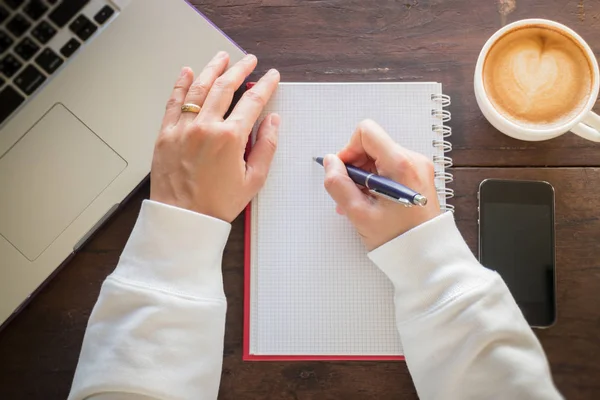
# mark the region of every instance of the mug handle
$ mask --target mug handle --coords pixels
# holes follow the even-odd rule
[[[600,116],[594,112],[590,111],[585,117],[582,122],[577,124],[571,130],[572,132],[585,139],[596,142],[600,142]]]

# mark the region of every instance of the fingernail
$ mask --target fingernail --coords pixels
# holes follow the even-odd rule
[[[275,128],[279,127],[280,123],[280,116],[277,114],[272,114],[270,118],[270,122],[271,126],[275,127]]]
[[[270,69],[267,73],[268,76],[275,76],[279,74],[279,71],[276,69]]]
[[[187,73],[188,69],[188,67],[183,67],[181,70],[180,74],[180,78],[184,77]]]
[[[257,57],[252,54],[247,54],[243,59],[243,61],[249,62],[255,60],[253,59],[257,59],[255,58]]]
[[[226,57],[228,53],[224,51],[219,51],[216,56],[215,58],[220,59],[224,58]]]

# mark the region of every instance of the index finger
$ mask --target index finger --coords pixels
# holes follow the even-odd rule
[[[372,120],[364,120],[359,123],[348,144],[342,150],[338,152],[338,156],[343,162],[358,165],[367,163],[371,160],[375,161],[393,158],[394,153],[396,153],[399,146],[385,131],[379,124]]]
[[[240,124],[242,132],[250,134],[251,130],[263,109],[276,89],[280,79],[280,73],[275,69],[271,69],[250,89],[246,91],[233,110],[227,120],[236,122]]]

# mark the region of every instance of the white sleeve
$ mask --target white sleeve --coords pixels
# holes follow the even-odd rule
[[[69,399],[216,399],[221,375],[226,307],[226,301],[223,290],[221,266],[222,253],[230,231],[230,224],[204,215],[150,201],[145,201],[134,229],[115,270],[103,283],[100,295],[89,320]]]
[[[369,253],[371,260],[389,277],[395,288],[396,321],[408,366],[420,399],[557,399],[562,398],[553,383],[548,363],[540,343],[528,325],[505,284],[497,273],[481,266],[471,253],[456,227],[451,213],[446,213],[400,236]]]

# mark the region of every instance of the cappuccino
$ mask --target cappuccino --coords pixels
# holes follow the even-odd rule
[[[483,65],[483,81],[484,89],[494,108],[503,116],[514,123],[528,128],[541,129],[551,129],[565,124],[582,112],[592,94],[594,86],[594,75],[593,64],[580,44],[566,33],[545,25],[527,25],[509,31],[497,40],[490,49]]]

